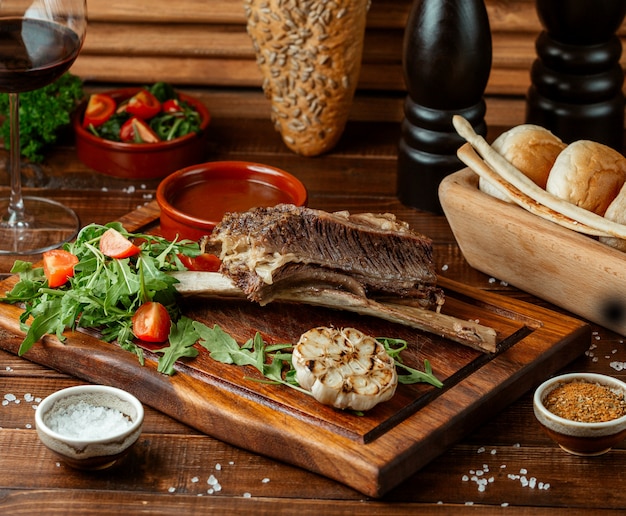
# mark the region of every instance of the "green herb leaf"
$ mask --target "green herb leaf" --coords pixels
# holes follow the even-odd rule
[[[157,351],[161,356],[158,362],[157,370],[162,373],[169,375],[175,374],[174,366],[177,360],[184,357],[193,358],[198,355],[198,351],[193,345],[198,341],[199,336],[194,327],[194,321],[187,317],[181,317],[177,323],[172,325],[169,336],[169,346]]]
[[[431,366],[428,360],[424,360],[424,371],[420,371],[405,365],[401,359],[400,354],[407,346],[407,342],[401,339],[385,338],[377,338],[377,340],[383,344],[388,353],[394,360],[396,367],[405,371],[402,375],[398,371],[398,382],[403,384],[428,383],[439,388],[443,387],[443,383],[433,374]]]
[[[66,73],[54,82],[42,88],[20,94],[20,143],[21,155],[36,163],[43,161],[45,149],[57,141],[62,129],[70,125],[71,114],[84,96],[82,81],[79,77]],[[0,94],[0,113],[4,118],[0,131],[6,143],[10,138],[8,94]]]
[[[211,328],[199,322],[195,321],[193,325],[200,338],[200,344],[209,351],[211,357],[215,360],[226,364],[245,365],[252,365],[258,368],[259,358],[255,349],[251,350],[252,344],[251,340],[240,347],[236,340],[217,325]]]
[[[46,334],[56,334],[61,339],[63,338],[61,334],[65,326],[59,327],[59,314],[62,303],[62,299],[54,298],[44,305],[39,305],[43,309],[36,311],[34,320],[29,328],[26,336],[19,348],[18,355],[21,356],[33,347],[32,346]]]

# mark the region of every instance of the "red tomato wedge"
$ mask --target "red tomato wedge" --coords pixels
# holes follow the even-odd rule
[[[165,113],[173,113],[179,112],[183,111],[178,100],[176,99],[169,99],[165,101],[164,101],[162,105],[162,111]]]
[[[126,105],[126,112],[144,120],[150,119],[156,115],[161,111],[161,105],[158,99],[150,92],[142,89],[132,97],[131,97]]]
[[[133,330],[133,334],[139,339],[148,342],[163,342],[167,340],[169,335],[171,323],[171,319],[167,310],[161,303],[150,301],[141,305],[132,318]]]
[[[101,252],[108,257],[119,259],[126,258],[136,255],[140,252],[140,248],[134,244],[114,228],[110,228],[104,232],[100,239],[99,247]]]
[[[115,112],[116,108],[116,103],[114,99],[108,95],[104,94],[92,94],[89,98],[83,120],[83,127],[88,128],[89,126],[98,127],[108,120]]]
[[[148,124],[139,118],[135,117],[132,117],[123,124],[120,130],[120,141],[127,143],[155,143],[160,141],[160,139],[156,133],[150,128]]]
[[[64,285],[70,277],[74,277],[74,267],[80,260],[70,252],[60,249],[54,249],[43,253],[43,268],[45,276],[48,282],[48,287],[55,288]]]
[[[179,258],[188,270],[195,271],[216,272],[220,269],[221,261],[216,255],[205,253],[195,257],[191,257],[184,255],[178,255]]]

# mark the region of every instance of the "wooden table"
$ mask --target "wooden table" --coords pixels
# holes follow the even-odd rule
[[[626,506],[625,476],[626,452],[624,444],[600,458],[580,458],[565,454],[541,432],[533,416],[530,391],[379,500],[370,499],[352,489],[318,475],[220,442],[148,407],[138,455],[122,468],[88,474],[74,471],[56,461],[35,435],[33,414],[37,399],[82,381],[0,351],[0,447],[0,512],[7,514],[129,513],[234,514],[246,510],[261,514],[399,514],[403,513],[440,514],[462,510],[472,514],[536,514],[571,514],[572,508],[621,514]],[[351,122],[337,150],[320,158],[300,158],[286,150],[266,119],[217,117],[212,122],[207,160],[234,159],[257,161],[281,167],[297,175],[308,187],[311,207],[329,210],[392,212],[434,240],[435,258],[439,275],[485,290],[490,290],[545,306],[543,302],[468,267],[444,218],[401,205],[395,195],[396,152],[399,130],[398,123]],[[43,165],[27,169],[26,190],[42,193],[75,208],[82,223],[111,221],[152,200],[158,181],[117,180],[86,169],[77,159],[71,143],[53,149]],[[594,325],[588,352],[563,369],[604,373],[625,378],[626,350],[622,337]],[[15,257],[0,256],[0,273],[8,273]],[[503,113],[520,112],[519,101],[508,106],[500,100]],[[506,127],[491,125],[490,140]],[[8,179],[0,175],[4,194]]]

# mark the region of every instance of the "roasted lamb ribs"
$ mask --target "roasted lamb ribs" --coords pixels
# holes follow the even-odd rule
[[[202,239],[201,244],[205,252],[216,254],[222,261],[220,273],[178,273],[180,293],[187,294],[245,297],[262,305],[278,300],[311,304],[362,313],[429,331],[484,351],[495,351],[495,332],[472,321],[464,321],[438,313],[445,300],[443,290],[437,286],[430,239],[410,229],[407,223],[397,220],[393,214],[351,214],[345,211],[332,213],[288,204],[267,208],[255,208],[245,212],[227,213],[211,234]]]

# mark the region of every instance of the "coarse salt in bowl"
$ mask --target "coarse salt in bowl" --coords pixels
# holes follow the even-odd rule
[[[141,433],[144,416],[143,406],[136,397],[125,391],[110,386],[90,385],[82,385],[60,390],[45,398],[39,405],[35,413],[35,420],[37,433],[43,444],[68,465],[77,469],[96,470],[108,468],[119,462],[126,455]]]
[[[551,378],[540,385],[535,391],[533,401],[534,414],[544,431],[565,451],[574,455],[587,456],[603,455],[626,438],[626,415],[623,415],[626,396],[626,383],[607,375],[591,373],[570,373]],[[556,399],[556,405],[549,410],[549,396],[559,388],[586,385],[593,388],[591,392],[577,393],[575,399],[570,403],[564,393],[562,399]],[[594,401],[592,392],[598,387],[603,387],[609,399],[608,404],[599,399]],[[577,414],[568,415],[568,406],[576,407]],[[583,418],[581,414],[587,406],[592,413]],[[579,420],[575,419],[590,419],[593,415],[597,421]],[[617,403],[613,403],[613,396]],[[563,414],[557,416],[556,412]]]

